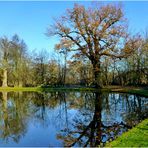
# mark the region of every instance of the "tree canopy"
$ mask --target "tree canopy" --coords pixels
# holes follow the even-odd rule
[[[129,56],[134,50],[138,45],[139,37],[131,37],[128,33],[128,29],[126,21],[124,17],[122,9],[120,5],[112,5],[110,4],[101,6],[85,8],[86,7],[76,4],[72,9],[68,9],[65,15],[62,16],[58,19],[56,19],[54,24],[48,28],[47,36],[56,35],[61,38],[60,42],[55,46],[61,47],[63,44],[63,40],[68,46],[72,47],[70,51],[75,51],[75,57],[81,57],[79,56],[87,57],[91,62],[93,67],[94,77],[94,82],[97,87],[100,86],[100,72],[101,58],[105,56],[113,58],[123,58]]]

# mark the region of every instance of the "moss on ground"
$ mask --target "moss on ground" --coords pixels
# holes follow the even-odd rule
[[[115,140],[111,142],[106,144],[106,147],[148,147],[148,119],[146,119],[143,121],[135,127],[127,132],[124,133]]]

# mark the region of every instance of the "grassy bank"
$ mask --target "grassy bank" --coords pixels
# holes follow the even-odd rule
[[[48,92],[53,91],[96,91],[96,89],[92,88],[88,88],[82,87],[74,88],[60,87],[49,87],[45,88],[39,87],[0,87],[0,91],[50,91]]]
[[[43,90],[39,87],[0,87],[0,91],[40,91]]]
[[[104,89],[111,92],[115,92],[126,93],[133,94],[142,95],[140,96],[148,97],[148,88],[136,87],[129,87],[115,86],[107,86],[109,87],[105,87]]]
[[[148,147],[148,119],[146,119],[143,121],[135,127],[127,132],[124,133],[119,137],[115,140],[107,144],[106,143],[106,147]]]
[[[0,91],[96,91],[98,90],[94,88],[84,87],[49,87],[45,88],[39,87],[0,87]],[[107,86],[102,89],[102,91],[113,92],[128,93],[135,94],[143,96],[148,97],[148,89],[144,88],[136,87],[129,87],[113,86]]]

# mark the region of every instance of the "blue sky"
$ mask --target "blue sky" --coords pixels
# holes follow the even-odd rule
[[[32,1],[33,2],[29,1],[24,2],[20,1],[13,2],[9,1],[5,2],[0,1],[0,37],[5,35],[9,37],[10,37],[16,33],[25,41],[28,46],[28,50],[38,49],[38,50],[42,49],[46,49],[49,51],[53,51],[54,44],[57,42],[56,38],[48,38],[45,34],[47,27],[53,22],[53,18],[59,16],[64,13],[67,8],[72,8],[74,3],[76,3],[76,1],[72,2],[73,1],[43,1],[45,2],[37,1],[38,2]],[[148,26],[148,2],[131,2],[125,1],[127,2],[123,2],[124,7],[125,15],[129,22],[129,25],[130,31],[135,32],[133,33],[140,31],[140,32],[145,31]],[[78,2],[87,6],[91,3],[87,1],[84,1]]]

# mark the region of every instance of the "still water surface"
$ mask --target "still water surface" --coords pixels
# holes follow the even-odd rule
[[[148,102],[148,98],[146,98],[134,95],[113,93],[94,93],[86,92],[88,93],[80,92],[52,92],[48,93],[26,92],[0,92],[0,146],[42,146],[40,147],[47,146],[91,146],[104,145],[106,141],[113,139],[120,135],[125,131],[135,125],[143,119],[148,117],[148,110],[147,106]]]

